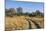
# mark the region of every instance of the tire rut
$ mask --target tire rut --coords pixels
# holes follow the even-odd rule
[[[38,24],[34,21],[30,19],[37,27],[38,28],[42,28],[38,25],[40,24]]]
[[[42,28],[38,25],[40,24],[38,24],[34,21],[31,19],[27,19],[26,17],[26,19],[29,23],[29,29],[32,29],[31,22],[33,22],[37,28]]]

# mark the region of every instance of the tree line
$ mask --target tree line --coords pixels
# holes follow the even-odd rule
[[[19,8],[16,8],[16,10],[13,8],[5,9],[5,14],[6,16],[10,16],[19,15],[17,16],[23,15],[27,15],[31,17],[32,16],[44,16],[44,13],[43,13],[38,10],[34,11],[36,12],[28,13],[29,12],[23,13],[23,9],[21,7],[17,7]]]

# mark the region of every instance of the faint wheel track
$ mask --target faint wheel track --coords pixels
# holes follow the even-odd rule
[[[38,24],[34,21],[30,19],[33,23],[36,23],[34,24],[38,27],[36,28],[42,28],[38,25],[40,24]]]
[[[33,22],[33,24],[38,28],[42,28],[38,25],[40,24],[38,24],[34,21],[30,19],[26,19],[28,18],[25,19],[29,22],[29,29],[32,29],[31,22]]]
[[[27,18],[27,20],[29,23],[29,29],[33,28],[31,26],[31,20],[30,22]]]

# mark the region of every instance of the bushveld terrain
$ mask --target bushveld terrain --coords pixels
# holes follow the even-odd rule
[[[21,7],[17,8],[17,10],[13,9],[15,8],[5,9],[5,31],[9,31],[16,30],[22,30],[35,29],[39,29],[44,28],[44,13],[43,13],[38,10],[34,11],[36,12],[29,13],[27,12],[23,13],[22,8]],[[17,11],[17,12],[16,13],[16,11]]]
[[[20,15],[22,16],[15,16],[11,17],[7,16],[5,18],[5,29],[6,31],[17,30],[24,30],[31,29],[35,29],[44,28],[44,18],[42,17],[36,16],[38,17],[32,17],[26,16],[22,15],[24,16]]]
[[[21,30],[25,30],[38,29],[43,29],[44,27],[44,3],[42,2],[27,2],[21,1],[23,2],[19,1],[11,1],[7,0],[9,1],[6,0],[5,15],[5,31],[12,31]]]

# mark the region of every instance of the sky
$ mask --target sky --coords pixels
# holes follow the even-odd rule
[[[35,10],[40,10],[38,11],[43,12],[44,7],[43,9],[44,5],[44,3],[42,2],[32,2],[20,1],[16,1],[6,0],[5,4],[6,2],[5,6],[7,7],[4,8],[15,8],[15,9],[19,7],[22,7],[23,9],[24,14],[26,12],[27,12],[31,13],[37,11]]]

